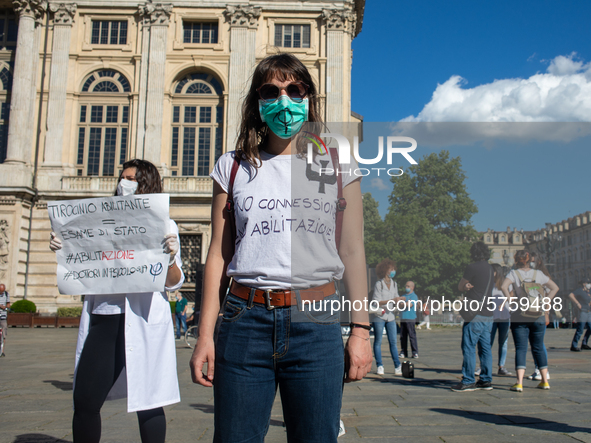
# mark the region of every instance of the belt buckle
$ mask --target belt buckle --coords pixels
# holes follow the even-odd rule
[[[264,296],[266,309],[270,311],[275,309],[275,306],[271,305],[271,300],[270,293],[273,291],[270,289],[268,289],[264,291]]]

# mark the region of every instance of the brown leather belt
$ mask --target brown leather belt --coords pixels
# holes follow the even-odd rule
[[[270,310],[276,307],[284,307],[297,305],[296,290],[266,290],[256,289],[253,301],[256,303],[263,304]],[[316,301],[320,301],[336,292],[334,281],[314,288],[299,290],[301,300]],[[230,289],[230,293],[244,300],[249,300],[252,288],[243,285],[233,280]]]

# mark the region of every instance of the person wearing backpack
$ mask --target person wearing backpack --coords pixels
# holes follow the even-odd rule
[[[396,262],[389,259],[385,259],[376,266],[376,274],[379,279],[376,283],[374,288],[372,300],[378,302],[381,313],[376,314],[373,321],[374,337],[374,352],[378,375],[384,375],[384,368],[382,361],[381,346],[384,327],[386,330],[391,354],[395,368],[394,375],[402,375],[401,365],[398,354],[397,345],[397,330],[395,316],[395,312],[388,309],[388,301],[390,306],[400,300],[405,300],[405,297],[399,297],[397,285],[393,279],[396,274]]]
[[[591,280],[588,278],[584,278],[579,283],[581,286],[569,294],[569,298],[578,308],[580,313],[578,317],[577,329],[573,338],[570,350],[576,352],[578,352],[582,349],[578,347],[578,343],[585,328],[585,326],[591,327],[591,309],[590,305],[591,301]],[[584,338],[583,343],[583,349],[591,349]]]
[[[551,307],[551,301],[559,289],[557,285],[547,276],[542,272],[531,268],[530,264],[532,256],[528,250],[518,250],[514,256],[515,265],[503,282],[501,289],[504,295],[509,301],[509,305],[512,312],[511,317],[511,330],[516,350],[515,361],[515,366],[517,378],[516,382],[510,389],[517,392],[523,392],[523,380],[526,368],[526,358],[529,339],[535,363],[539,369],[542,379],[537,387],[541,389],[551,389],[548,380],[548,361],[544,345],[544,338],[546,327],[545,306],[548,311]],[[509,289],[513,285],[513,295],[511,295]],[[549,293],[545,293],[545,288],[551,289]]]

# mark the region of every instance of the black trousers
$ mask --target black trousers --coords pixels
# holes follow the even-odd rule
[[[401,350],[405,357],[411,357],[412,355],[408,353],[408,339],[410,339],[412,354],[418,354],[418,346],[415,328],[415,319],[407,321],[401,320],[400,324],[401,328],[401,334],[400,338],[401,342]]]
[[[110,390],[121,373],[125,365],[125,338],[124,334],[125,320],[125,314],[117,315],[91,315],[89,330],[78,364],[75,383],[74,398],[73,437],[76,443],[92,443],[100,441],[101,433],[101,421],[100,410]],[[165,443],[166,423],[163,407],[150,410],[137,412],[141,438],[142,443]]]

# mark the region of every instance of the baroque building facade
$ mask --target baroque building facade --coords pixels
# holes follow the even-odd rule
[[[352,41],[361,29],[365,0],[255,1],[178,0],[167,3],[93,0],[59,2],[40,0],[0,0],[0,278],[15,300],[25,297],[35,302],[41,312],[54,312],[59,307],[80,303],[80,297],[59,295],[55,280],[56,260],[48,245],[50,226],[47,211],[47,201],[112,196],[123,161],[140,157],[156,164],[162,175],[165,192],[171,194],[170,215],[180,226],[181,248],[187,280],[183,289],[189,297],[200,285],[200,272],[209,243],[212,184],[209,174],[220,154],[234,149],[242,100],[255,64],[269,54],[292,52],[308,67],[318,87],[325,122],[358,122],[360,117],[350,111]]]

